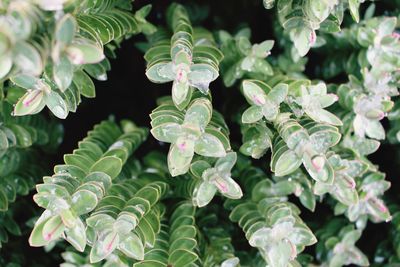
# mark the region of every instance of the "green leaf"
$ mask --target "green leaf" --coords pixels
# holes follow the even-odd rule
[[[306,55],[310,49],[312,44],[315,42],[316,36],[315,32],[313,29],[306,27],[299,27],[292,31],[292,33],[291,38],[300,56],[302,57]]]
[[[145,18],[150,12],[152,7],[152,5],[150,4],[144,6],[135,13],[135,17],[136,19],[139,23],[141,30],[145,35],[149,35],[152,34],[157,31],[157,28],[153,25],[147,22]]]
[[[272,236],[271,238],[272,233],[271,228],[264,227],[259,229],[251,235],[249,242],[250,245],[254,247],[266,247],[268,243],[267,242],[268,238],[269,239],[273,240]]]
[[[99,81],[105,81],[108,79],[107,72],[108,68],[106,66],[107,63],[104,63],[108,61],[109,60],[105,59],[99,63],[95,64],[88,64],[84,65],[84,71],[90,76],[95,79]]]
[[[381,140],[385,139],[385,131],[383,127],[379,121],[369,121],[367,125],[365,126],[366,128],[366,133],[369,137]]]
[[[314,193],[309,189],[307,188],[303,188],[303,192],[300,194],[299,199],[302,205],[308,209],[313,212],[315,211],[316,201]]]
[[[151,129],[151,134],[152,132],[153,137],[162,142],[172,143],[176,142],[177,138],[182,134],[182,129],[179,124],[175,123],[166,123],[159,125]]]
[[[300,166],[302,162],[301,158],[297,156],[295,152],[291,150],[288,150],[279,156],[273,169],[274,172],[276,176],[284,176],[289,174],[295,171]]]
[[[86,190],[79,190],[73,194],[71,198],[72,200],[71,208],[75,211],[78,216],[81,215],[89,213],[91,211],[97,206],[98,202],[96,194],[90,191]]]
[[[295,257],[294,254],[298,252],[297,251],[293,252],[294,248],[290,241],[288,243],[286,240],[282,240],[270,248],[267,253],[270,264],[275,267],[282,266],[287,266],[291,260]]]
[[[267,102],[262,108],[262,113],[266,120],[267,119],[269,121],[274,121],[278,115],[279,113],[279,105],[269,101],[268,99]]]
[[[326,131],[322,130],[317,132],[310,135],[310,140],[313,147],[318,153],[325,153],[329,148],[334,146],[338,144],[340,140],[341,136],[339,132],[335,131],[326,130]]]
[[[118,175],[121,171],[122,167],[122,162],[119,158],[111,156],[108,156],[103,158],[98,161],[90,168],[90,172],[103,172],[110,176],[113,179],[118,176]]]
[[[23,127],[19,125],[15,124],[14,125],[10,125],[9,127],[13,132],[16,138],[17,144],[17,146],[22,147],[27,147],[31,146],[33,142],[31,134]]]
[[[86,224],[96,230],[101,231],[113,226],[115,219],[109,215],[107,214],[97,213],[99,214],[93,214],[88,218],[86,220]]]
[[[207,94],[209,90],[209,84],[217,78],[219,74],[218,75],[218,70],[207,64],[195,64],[191,66],[191,70],[188,76],[189,81],[190,85],[200,90],[203,94]]]
[[[191,164],[190,169],[190,170],[194,176],[198,177],[196,178],[201,178],[203,173],[206,169],[211,168],[211,165],[207,162],[203,160],[198,160]]]
[[[29,74],[35,76],[39,76],[42,72],[43,68],[43,64],[41,56],[35,48],[31,45],[25,42],[17,42],[13,50],[14,64],[25,74]]]
[[[208,99],[204,98],[198,98],[191,103],[185,114],[184,123],[199,127],[200,129],[204,130],[206,126],[207,126],[211,119],[212,113],[212,108],[211,103]]]
[[[183,105],[181,104],[187,101],[189,96],[190,96],[189,92],[190,92],[189,84],[187,81],[181,82],[179,82],[175,80],[173,83],[172,90],[172,98],[175,105],[178,106]]]
[[[257,159],[263,156],[269,147],[271,147],[271,137],[268,128],[263,126],[256,126],[245,130],[243,134],[243,143],[240,148],[240,152],[244,154],[252,157]]]
[[[182,153],[180,148],[176,144],[172,144],[169,151],[168,156],[168,168],[170,173],[173,177],[179,175],[184,174],[189,170],[190,164],[194,154],[194,146],[193,148],[189,148],[188,152],[184,153]],[[191,147],[190,144],[189,147]]]
[[[176,250],[171,253],[169,257],[168,261],[172,266],[176,267],[180,267],[191,266],[189,265],[198,259],[197,253],[196,255],[194,252],[186,250],[183,250],[179,249],[181,250]]]
[[[16,236],[21,236],[22,232],[21,233],[21,229],[17,222],[15,221],[14,220],[10,215],[6,215],[5,217],[4,226],[7,230],[7,231]]]
[[[217,63],[221,62],[224,57],[224,55],[219,49],[214,46],[210,45],[196,45],[194,48],[194,53],[196,54],[200,52],[200,53],[204,53],[208,55],[208,57],[213,59],[213,61]]]
[[[307,115],[314,120],[318,122],[325,123],[337,126],[342,126],[343,124],[341,120],[336,116],[328,111],[327,111],[323,109],[317,109],[313,110],[307,109],[306,112]]]
[[[194,151],[198,154],[207,157],[222,157],[226,155],[225,149],[222,143],[218,138],[213,135],[206,133],[205,132],[195,144],[194,149]]]
[[[8,149],[9,145],[8,139],[6,133],[0,129],[0,151],[3,151]]]
[[[77,217],[70,209],[62,209],[60,213],[61,218],[65,227],[74,227],[79,219]]]
[[[77,24],[75,19],[72,15],[68,14],[67,14],[57,23],[56,27],[56,31],[55,34],[56,40],[66,45],[69,45],[72,41],[74,37],[76,30]]]
[[[243,92],[248,102],[253,105],[260,106],[264,105],[266,101],[267,96],[266,94],[260,86],[252,81],[248,80],[244,80],[242,85],[243,89]]]
[[[286,99],[288,92],[289,89],[287,84],[281,83],[280,83],[275,86],[272,89],[268,94],[268,99],[269,99],[276,104],[280,104],[281,103]]]
[[[253,64],[252,65],[247,71],[263,74],[262,75],[272,76],[273,75],[273,71],[272,67],[266,60],[257,58],[258,59],[255,59]]]
[[[40,88],[36,88],[40,80],[34,76],[22,74],[20,74],[10,77],[10,80],[18,86],[28,90],[31,89],[38,89]]]
[[[191,251],[196,248],[197,244],[197,243],[196,239],[185,237],[184,237],[177,239],[173,240],[173,241],[170,246],[170,251],[173,251],[179,249],[183,249]],[[183,225],[190,225],[194,223],[193,217],[189,216],[181,216],[180,218],[179,216],[179,221],[175,220],[174,221],[173,223]],[[172,229],[176,229],[173,226],[171,229],[170,231],[174,231]]]
[[[57,117],[61,119],[65,119],[68,115],[68,109],[66,103],[63,98],[59,94],[54,91],[49,92],[51,93],[46,93],[44,96],[44,101],[47,106],[53,114]]]
[[[112,184],[111,177],[105,173],[103,172],[92,172],[82,179],[84,183],[88,182],[93,181],[100,183],[106,189],[108,189],[111,185]]]
[[[118,249],[122,251],[125,255],[131,258],[133,258],[137,260],[143,260],[144,258],[144,247],[141,240],[140,240],[138,236],[133,233],[129,233],[127,237],[119,244]]]
[[[82,221],[79,218],[73,228],[66,228],[65,231],[64,236],[65,234],[65,239],[77,250],[81,252],[85,250],[87,240],[86,239],[86,235],[85,226]]]
[[[2,190],[4,189],[0,189],[0,211],[7,211],[8,209],[8,200],[6,195],[4,191]]]
[[[10,71],[12,67],[12,63],[13,64],[11,56],[5,54],[1,56],[0,57],[0,79],[3,79]]]
[[[263,117],[262,107],[254,105],[245,110],[243,114],[242,115],[242,123],[254,123],[262,119]]]
[[[74,73],[74,70],[72,65],[69,60],[66,56],[62,56],[53,66],[53,74],[54,80],[61,91],[64,92],[70,85],[72,81]]]
[[[63,232],[65,228],[60,216],[56,216],[52,217],[44,224],[42,233],[43,239],[49,242],[59,238]]]
[[[378,33],[380,37],[383,37],[389,35],[393,33],[395,29],[397,24],[397,20],[396,17],[385,17],[379,25],[378,29]]]
[[[71,165],[76,167],[85,172],[85,174],[89,172],[89,168],[93,165],[93,160],[87,157],[81,155],[75,154],[67,154],[65,155],[64,156],[64,161],[67,165]]]
[[[152,82],[157,83],[164,83],[169,82],[173,80],[175,76],[172,70],[172,64],[164,63],[165,62],[161,63],[158,63],[151,66],[147,68],[146,73],[147,78]]]
[[[331,184],[333,183],[334,175],[334,173],[332,167],[325,157],[320,155],[316,156],[311,156],[307,153],[306,152],[303,156],[303,162],[304,166],[311,177],[317,181],[324,183]]]
[[[333,33],[340,32],[341,30],[339,21],[336,19],[332,19],[328,18],[322,23],[321,23],[320,27],[320,31],[322,31],[328,33]]]
[[[222,178],[216,178],[214,182],[214,184],[218,189],[220,193],[229,198],[234,199],[240,199],[243,195],[242,191],[239,185],[230,177],[224,177]]]
[[[230,174],[231,170],[235,164],[237,159],[237,154],[234,152],[228,152],[225,157],[219,158],[216,163],[215,166],[218,172],[225,174]]]
[[[113,232],[109,232],[111,233],[105,234],[98,239],[95,243],[91,250],[90,255],[90,263],[96,263],[104,259],[112,253],[115,249],[119,243],[119,235]]]
[[[48,244],[49,241],[45,239],[44,238],[42,234],[43,233],[43,229],[46,223],[48,222],[49,218],[47,218],[45,219],[37,222],[34,227],[29,238],[29,245],[33,247],[40,247],[45,245]]]
[[[254,201],[258,201],[264,198],[269,197],[269,198],[274,197],[283,197],[291,194],[295,192],[297,187],[298,186],[296,182],[290,181],[286,181],[286,180],[273,183],[271,181],[267,180],[262,180],[264,181],[259,182],[256,187],[252,190],[252,198]]]
[[[14,108],[13,115],[18,116],[22,116],[26,115],[35,114],[39,112],[43,109],[45,103],[44,100],[44,92],[41,90],[32,90],[27,92],[24,96],[19,99]]]
[[[70,45],[67,49],[67,54],[72,63],[77,64],[75,65],[89,64],[93,64],[101,62],[105,57],[102,48],[101,48],[93,42],[90,41],[86,39],[78,39],[80,40],[75,40],[73,44]]]
[[[57,173],[63,173],[70,174],[70,175],[79,179],[83,179],[84,178],[86,174],[84,170],[83,170],[77,166],[69,165],[57,165],[54,167],[54,171],[57,175]]]
[[[376,218],[377,218],[382,221],[389,221],[391,218],[390,212],[389,211],[385,204],[381,199],[375,198],[376,199],[372,199],[368,200],[367,208],[369,213],[370,214]]]
[[[81,94],[86,97],[89,98],[94,98],[96,95],[95,88],[94,84],[92,80],[84,71],[80,70],[79,70],[75,72],[74,73],[73,81],[78,88]]]
[[[235,38],[237,43],[237,46],[239,50],[242,54],[247,55],[251,52],[252,46],[250,41],[248,37],[242,36],[237,36],[239,37]]]
[[[217,188],[212,184],[206,181],[202,181],[196,188],[193,197],[193,204],[199,207],[203,207],[207,205],[213,198],[217,190]]]
[[[268,40],[258,44],[254,44],[253,47],[253,51],[254,55],[261,58],[265,58],[269,53],[269,51],[273,48],[274,44],[274,41],[272,40]]]
[[[226,151],[231,150],[230,142],[229,139],[228,134],[230,133],[224,132],[226,131],[222,132],[224,130],[220,128],[222,126],[217,126],[221,129],[216,129],[218,128],[208,126],[205,132],[214,136],[219,139],[219,141],[223,144],[224,148]]]

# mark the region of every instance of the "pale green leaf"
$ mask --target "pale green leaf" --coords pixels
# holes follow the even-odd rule
[[[104,259],[112,253],[118,245],[119,243],[119,235],[113,232],[110,232],[99,237],[99,238],[95,243],[91,250],[90,255],[90,262],[92,263],[96,263]]]
[[[135,234],[133,233],[129,233],[127,237],[119,244],[118,249],[120,250],[126,255],[131,258],[133,258],[137,260],[143,260],[144,258],[144,247],[142,242],[139,237]]]
[[[193,203],[199,207],[203,207],[210,203],[214,196],[217,190],[216,186],[206,181],[202,181],[196,188],[194,192],[193,199]]]
[[[19,99],[14,108],[13,115],[17,116],[21,116],[25,115],[34,114],[41,111],[43,109],[44,105],[44,92],[40,90],[32,90],[27,92],[24,96]]]
[[[52,241],[60,237],[63,232],[65,228],[60,216],[55,216],[51,218],[44,224],[42,233],[43,239],[47,241],[48,242]]]
[[[195,144],[194,149],[194,151],[198,154],[207,157],[222,157],[226,155],[225,149],[222,143],[218,138],[213,135],[206,133],[205,132]]]
[[[245,123],[254,123],[262,119],[263,117],[262,108],[259,106],[254,105],[245,110],[243,114],[242,115],[242,122]]]
[[[70,85],[72,81],[74,73],[74,70],[72,65],[67,57],[63,56],[59,58],[59,59],[53,66],[53,74],[54,80],[61,91],[64,92]]]
[[[103,158],[98,161],[90,168],[90,172],[103,172],[110,176],[113,180],[121,171],[122,167],[122,163],[121,159],[118,158],[113,156],[108,156]]]
[[[157,126],[151,129],[151,134],[152,132],[153,137],[162,142],[173,143],[175,142],[182,133],[182,129],[180,125],[176,123],[165,123]]]
[[[72,200],[71,208],[75,211],[77,215],[87,214],[91,211],[97,206],[98,202],[96,194],[88,190],[79,190],[73,194],[71,198]]]
[[[189,170],[190,164],[194,154],[194,147],[190,146],[189,147],[188,151],[184,153],[182,152],[178,145],[174,144],[172,144],[169,151],[168,156],[168,167],[169,171],[172,176],[177,176],[183,174],[184,174]]]
[[[66,14],[61,20],[57,22],[55,36],[57,41],[61,42],[66,45],[70,44],[72,41],[74,37],[77,25],[75,18],[71,15],[70,14]]]
[[[50,93],[48,93],[44,94],[44,101],[46,105],[55,116],[61,119],[65,119],[67,117],[68,113],[68,109],[65,100],[58,93],[54,91],[50,91]]]
[[[66,228],[65,231],[64,235],[66,240],[77,250],[81,252],[85,250],[87,240],[86,239],[86,233],[85,226],[82,221],[79,218],[73,228]]]

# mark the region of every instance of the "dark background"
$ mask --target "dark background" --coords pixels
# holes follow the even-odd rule
[[[118,119],[130,119],[140,126],[150,127],[150,120],[149,115],[156,106],[156,99],[161,96],[171,94],[171,84],[155,84],[148,81],[145,75],[145,63],[142,53],[134,46],[137,41],[146,41],[142,35],[137,35],[122,43],[121,47],[117,51],[117,59],[111,59],[112,70],[108,74],[108,80],[104,82],[96,82],[96,99],[84,99],[78,108],[77,113],[71,113],[63,123],[65,130],[64,140],[57,155],[53,160],[53,165],[61,163],[63,154],[70,153],[93,126],[111,115]],[[241,25],[248,25],[252,31],[252,42],[255,43],[274,38],[272,27],[273,17],[273,11],[263,9],[261,0],[236,0],[232,1],[214,0],[200,0],[198,1],[177,1],[191,6],[194,2],[198,6],[209,6],[209,17],[203,21],[202,25],[209,29],[217,30],[223,29],[234,33]],[[223,113],[232,132],[230,139],[240,143],[241,139],[238,125],[228,122],[241,104],[245,102],[237,87],[225,88],[220,78],[211,84],[214,108]],[[371,157],[372,161],[380,166],[381,170],[387,173],[388,180],[392,182],[393,186],[388,192],[395,200],[399,188],[397,165],[399,151],[397,146],[383,144],[378,152]],[[41,263],[45,266],[54,266],[58,265],[56,257],[62,250],[56,249],[49,254],[45,254],[42,248],[30,248],[27,242],[28,236],[22,236],[25,247],[21,248],[21,240],[17,241],[12,240],[0,251],[1,257],[8,257],[8,253],[14,250],[23,250],[25,254],[35,262]],[[371,258],[375,251],[378,243],[386,237],[388,225],[369,223],[358,246]],[[163,15],[170,1],[162,0],[149,1],[137,0],[134,4],[134,11],[150,2],[154,5],[148,20],[156,25],[165,23]],[[302,216],[305,220],[317,221],[332,216],[331,208],[318,204],[315,213],[304,211]],[[310,78],[315,78],[313,70],[320,62],[320,58],[311,52],[309,56],[306,72]],[[159,148],[159,144],[151,136],[139,153],[144,153],[154,148]],[[255,163],[268,170],[268,158],[264,158]],[[378,14],[383,12],[387,6],[377,3]],[[339,77],[337,82],[342,82],[344,77]],[[30,197],[23,201],[32,201]],[[278,52],[275,47],[272,53]]]

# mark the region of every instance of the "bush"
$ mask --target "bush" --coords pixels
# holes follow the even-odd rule
[[[400,223],[400,209],[394,177],[400,139],[400,104],[398,100],[400,79],[400,33],[396,32],[399,22],[400,1],[320,0],[209,1],[201,4],[190,1],[168,4],[155,2],[154,7],[125,0],[92,1],[56,0],[5,0],[0,3],[0,216],[1,266],[103,266],[183,267],[188,266],[272,266],[400,266],[400,239],[397,230]],[[124,40],[131,38],[129,52],[134,45],[144,56],[145,71],[148,81],[170,89],[172,93],[147,93],[145,89],[155,87],[147,82],[120,85],[99,97],[101,112],[109,117],[98,123],[72,148],[70,144],[79,138],[79,128],[85,129],[99,117],[86,98],[96,98],[95,86],[101,87]],[[129,119],[110,116],[114,108],[131,109],[142,125],[147,124],[142,96],[148,95],[158,105],[150,112],[150,125],[139,126]],[[112,92],[126,92],[131,85],[136,89],[126,94],[141,106],[129,102],[113,103]],[[243,14],[251,21],[246,25],[236,20],[235,11],[241,19]],[[80,118],[73,125],[69,123],[68,117]],[[44,257],[33,257],[24,252],[28,251]],[[28,238],[30,246],[44,249],[25,248]],[[84,112],[72,116],[82,107]]]

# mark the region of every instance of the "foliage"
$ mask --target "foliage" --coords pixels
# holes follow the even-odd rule
[[[73,1],[57,1],[53,2],[43,1],[3,1],[1,5],[2,10],[0,38],[1,42],[1,64],[0,79],[9,79],[17,86],[26,90],[25,94],[19,99],[14,108],[14,115],[20,116],[39,113],[46,105],[56,117],[66,118],[69,112],[75,112],[81,100],[81,95],[90,98],[95,96],[94,84],[88,75],[98,80],[103,80],[107,78],[106,71],[110,70],[110,64],[105,55],[115,57],[114,50],[123,39],[137,33],[142,30],[148,33],[154,31],[144,18],[150,8],[146,7],[135,15],[128,12],[132,7],[127,1],[99,2],[85,1],[81,3]],[[67,14],[61,11],[68,10]]]
[[[398,1],[387,4],[395,7],[382,15],[375,15],[376,4],[361,0],[264,0],[265,13],[272,17],[273,36],[262,42],[252,42],[251,28],[239,27],[234,34],[222,28],[207,29],[197,24],[206,18],[207,10],[200,5],[172,3],[156,18],[151,16],[151,4],[134,11],[131,1],[18,0],[0,1],[0,243],[7,243],[12,235],[23,235],[30,228],[29,245],[35,247],[45,247],[46,251],[62,250],[63,267],[82,266],[162,266],[166,267],[205,266],[213,267],[258,266],[282,267],[313,266],[393,266],[400,263],[399,227],[400,213],[396,200],[388,199],[386,191],[392,186],[382,169],[370,157],[387,138],[392,145],[400,142],[400,105],[398,99],[400,56]],[[150,114],[150,129],[137,126],[130,120],[119,121],[112,117],[95,125],[70,153],[63,155],[63,162],[49,171],[63,136],[62,119],[77,111],[83,97],[96,98],[95,80],[104,81],[111,67],[110,63],[123,40],[140,33],[144,35],[136,44],[144,54],[145,76],[155,84],[173,83],[171,94],[156,99],[157,105]],[[390,222],[390,238],[380,243],[373,258],[359,248],[358,240],[367,235],[370,223]],[[28,194],[33,194],[33,202],[42,209],[40,215],[34,208],[31,221],[22,223],[15,217],[23,212],[18,204]],[[147,139],[149,133],[162,145],[169,144],[168,155],[151,148],[138,149]],[[0,258],[0,264],[10,267],[27,265],[23,255],[15,253],[7,259]],[[222,106],[212,97],[216,90],[230,91]],[[308,63],[318,57],[314,67]],[[328,209],[326,218],[321,208]]]

